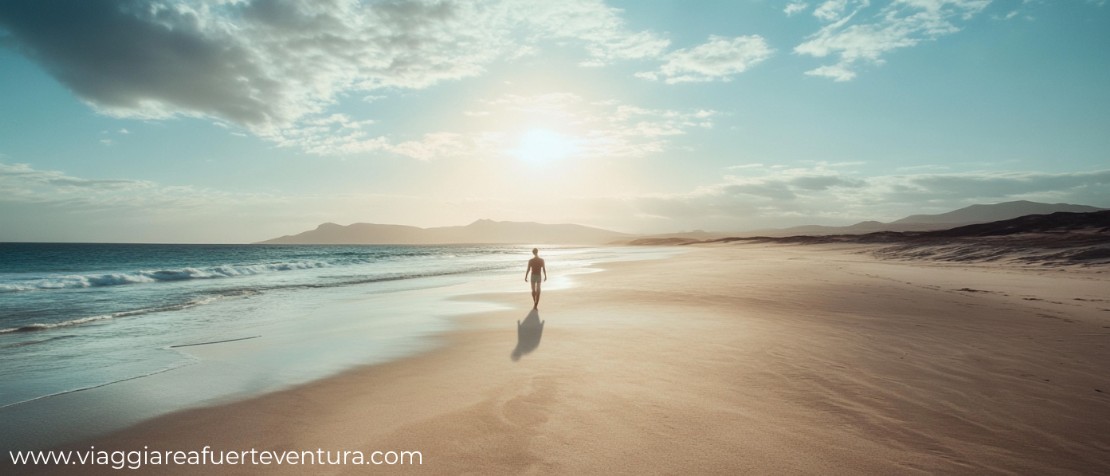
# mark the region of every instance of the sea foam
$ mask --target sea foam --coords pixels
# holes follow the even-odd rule
[[[142,270],[124,273],[91,274],[77,275],[60,275],[12,283],[0,284],[0,292],[19,292],[39,290],[85,288],[159,282],[164,281],[178,281],[194,279],[211,279],[255,275],[276,272],[328,267],[328,263],[320,261],[297,261],[247,265],[223,265],[201,268],[190,267],[154,270]]]

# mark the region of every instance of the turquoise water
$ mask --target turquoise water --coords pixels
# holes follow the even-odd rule
[[[221,299],[254,295],[276,289],[315,288],[353,285],[501,269],[509,266],[520,257],[523,250],[511,247],[479,246],[278,246],[235,245],[78,244],[0,243],[0,334],[26,332],[86,324],[95,321],[170,311],[206,304]]]
[[[43,244],[0,243],[0,362],[0,408],[50,396],[158,373],[195,362],[186,346],[219,340],[273,337],[292,328],[305,337],[328,332],[328,326],[344,326],[344,320],[362,320],[363,346],[344,355],[341,345],[315,355],[300,348],[285,368],[278,369],[289,381],[303,381],[332,368],[335,360],[353,364],[382,354],[393,336],[399,339],[429,330],[430,324],[425,322],[418,333],[395,321],[402,312],[375,312],[374,307],[389,308],[388,299],[370,300],[358,316],[347,310],[326,311],[347,295],[368,293],[389,294],[406,290],[431,288],[516,268],[527,253],[523,248],[499,246],[267,246],[243,245]]]
[[[520,246],[323,246],[0,243],[0,404],[0,410],[12,410],[32,402],[152,376],[203,362],[203,353],[235,349],[234,354],[220,355],[223,370],[237,376],[214,383],[186,404],[231,395],[250,395],[316,379],[358,365],[380,362],[427,349],[431,336],[450,328],[449,315],[480,310],[479,305],[446,301],[455,294],[520,290],[522,306],[531,302],[521,277],[531,249]],[[551,248],[543,251],[558,286],[559,280],[596,262],[644,258],[659,250],[636,248]]]
[[[456,298],[463,295],[519,291],[522,314],[532,306],[524,274],[530,246],[381,246],[70,244],[0,243],[0,448],[44,447],[89,437],[175,410],[241,399],[326,377],[356,366],[385,362],[427,350],[436,345],[436,336],[452,328],[455,315],[492,310],[496,305]],[[653,258],[674,252],[649,248],[551,248],[542,250],[552,277],[545,289],[554,291],[571,286],[571,276],[589,271],[590,264]],[[506,323],[507,335],[515,336],[515,321]],[[507,359],[513,342],[505,342]]]

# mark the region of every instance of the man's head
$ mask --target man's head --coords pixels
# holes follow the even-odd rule
[[[533,255],[538,256],[538,248],[533,248],[532,251]]]

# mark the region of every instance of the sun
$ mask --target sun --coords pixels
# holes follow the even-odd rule
[[[577,139],[546,128],[533,128],[524,132],[519,138],[516,148],[510,151],[511,155],[526,163],[534,165],[546,165],[575,155],[580,152],[579,143]]]

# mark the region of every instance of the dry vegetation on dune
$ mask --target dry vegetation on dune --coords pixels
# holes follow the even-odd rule
[[[1110,210],[1086,213],[1055,213],[1047,215],[1031,215],[1003,221],[964,226],[946,230],[923,232],[880,232],[858,235],[726,238],[711,242],[779,243],[804,245],[841,243],[878,245],[865,251],[881,258],[962,262],[1006,262],[1018,264],[1065,265],[1082,265],[1086,266],[1110,264]]]

